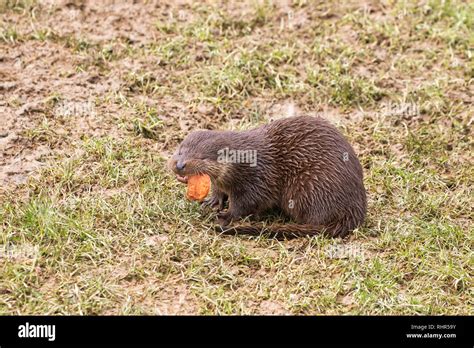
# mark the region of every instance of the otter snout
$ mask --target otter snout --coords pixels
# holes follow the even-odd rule
[[[173,157],[169,159],[168,163],[168,167],[171,171],[175,173],[178,181],[183,183],[187,183],[188,178],[187,175],[182,175],[184,174],[183,172],[186,166],[186,162],[182,160],[177,160]]]
[[[176,169],[179,171],[185,170],[184,169],[186,165],[186,162],[182,161],[177,161],[176,164]]]
[[[176,156],[172,156],[168,161],[168,167],[169,169],[177,174],[178,174],[184,170],[186,166],[186,161],[182,159],[176,158]]]

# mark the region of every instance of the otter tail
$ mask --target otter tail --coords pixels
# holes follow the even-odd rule
[[[215,229],[216,232],[226,235],[235,235],[239,234],[257,236],[263,235],[278,239],[292,239],[307,236],[324,235],[330,237],[346,237],[351,231],[351,229],[343,223],[339,222],[335,222],[324,226],[304,225],[296,224],[274,225],[255,224],[249,225],[226,226],[226,227],[217,226]]]

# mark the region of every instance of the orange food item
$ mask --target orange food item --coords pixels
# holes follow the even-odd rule
[[[211,185],[210,177],[207,175],[197,175],[188,177],[187,188],[187,199],[201,201],[208,195]]]

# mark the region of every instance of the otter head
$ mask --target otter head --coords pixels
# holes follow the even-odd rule
[[[178,147],[168,162],[168,166],[176,175],[178,180],[182,182],[187,182],[188,177],[194,175],[206,174],[216,181],[225,174],[228,164],[219,162],[218,159],[218,152],[224,145],[225,138],[217,131],[204,130],[200,131],[195,131],[189,134]]]

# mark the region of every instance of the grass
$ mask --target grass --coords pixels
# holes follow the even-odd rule
[[[290,8],[271,1],[239,4],[198,2],[189,7],[175,5],[145,11],[139,22],[149,25],[143,40],[132,40],[122,33],[98,40],[95,28],[84,23],[81,32],[63,30],[62,8],[49,8],[33,1],[8,1],[0,6],[0,46],[9,52],[27,52],[33,48],[62,52],[58,62],[41,62],[34,74],[66,82],[58,87],[48,85],[29,97],[45,101],[41,110],[30,115],[29,126],[18,132],[25,147],[46,146],[52,150],[44,166],[23,185],[3,188],[0,194],[0,244],[21,250],[33,245],[39,249],[30,256],[0,257],[0,314],[272,314],[470,314],[474,303],[473,280],[474,270],[472,212],[472,101],[474,10],[472,3],[457,1],[401,1],[368,10],[357,4],[293,2]],[[364,168],[369,210],[366,224],[346,240],[331,240],[319,237],[287,241],[259,238],[218,236],[211,230],[215,219],[185,199],[184,189],[165,168],[166,157],[192,128],[250,128],[287,112],[278,108],[291,100],[301,112],[340,115],[338,126],[356,148]],[[97,119],[85,116],[57,117],[54,103],[80,101],[83,92],[74,94],[68,86],[78,84],[74,76],[90,77]],[[9,90],[6,106],[15,111],[22,99]],[[384,113],[386,105],[396,106],[393,113]],[[406,106],[415,106],[415,113],[404,112]]]

